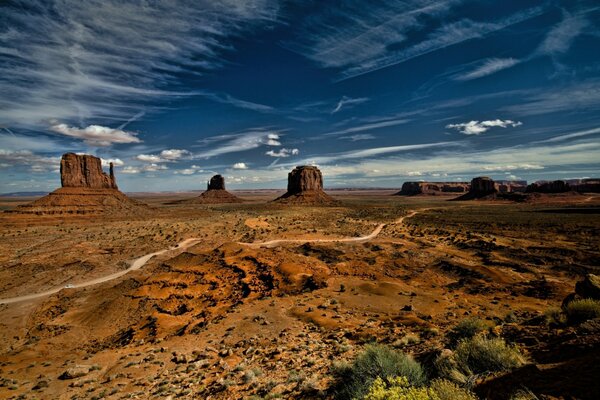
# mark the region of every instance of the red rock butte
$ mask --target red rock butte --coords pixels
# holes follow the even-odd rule
[[[321,171],[316,166],[296,166],[288,175],[288,181],[287,192],[283,195],[275,200],[277,202],[296,204],[334,204],[338,202],[323,191],[323,179]]]
[[[72,153],[67,153],[62,156],[60,167],[61,181],[62,187],[45,196],[26,205],[22,205],[10,211],[19,214],[26,214],[49,215],[90,214],[137,213],[147,210],[147,206],[126,196],[117,187],[113,164],[109,164],[109,175],[102,170],[101,158],[90,155],[80,155]]]
[[[225,189],[225,181],[223,175],[217,174],[210,178],[207,184],[207,190],[199,196],[194,198],[181,200],[166,204],[210,204],[233,203],[238,203],[243,202],[243,200],[232,194]]]

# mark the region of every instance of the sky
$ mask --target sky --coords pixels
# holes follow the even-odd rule
[[[59,157],[66,152],[93,154],[115,164],[118,185],[126,192],[203,190],[212,174],[221,173],[230,189],[286,188],[287,173],[297,165],[317,165],[323,173],[325,187],[400,187],[404,181],[467,181],[482,174],[500,180],[574,179],[600,176],[600,5],[595,1],[384,0],[380,1],[174,0],[40,0],[0,1],[0,193],[23,191],[50,191],[60,186]]]

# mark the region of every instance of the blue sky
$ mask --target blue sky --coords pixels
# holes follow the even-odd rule
[[[316,164],[323,170],[326,187],[399,187],[406,180],[462,181],[481,174],[498,179],[564,179],[600,176],[600,6],[594,1],[443,1],[421,0],[397,1],[204,1],[30,0],[0,2],[0,192],[51,190],[59,186],[58,168],[60,155],[67,151],[89,153],[115,162],[118,183],[124,191],[202,190],[211,174],[223,173],[229,188],[284,188],[288,173],[295,165]]]

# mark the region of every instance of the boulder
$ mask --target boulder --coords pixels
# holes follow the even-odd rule
[[[288,181],[287,192],[275,200],[278,202],[304,204],[332,204],[337,202],[323,191],[323,179],[321,171],[316,166],[296,166],[288,175]]]
[[[58,379],[62,380],[66,380],[73,379],[85,376],[86,375],[90,372],[91,368],[91,366],[85,365],[75,365],[75,366],[68,369],[61,374],[58,378]]]
[[[67,153],[62,156],[60,165],[61,187],[71,187],[101,189],[117,189],[112,162],[110,164],[109,175],[103,172],[100,158],[90,155],[80,155],[73,153]]]
[[[585,278],[581,281],[577,282],[575,286],[575,293],[582,298],[589,298],[593,299],[600,300],[600,276],[592,274],[587,274]]]

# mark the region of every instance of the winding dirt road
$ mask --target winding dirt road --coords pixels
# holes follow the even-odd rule
[[[115,273],[81,283],[57,287],[44,292],[4,299],[0,299],[0,304],[8,304],[32,300],[48,296],[56,293],[66,288],[82,288],[110,281],[125,275],[130,272],[140,269],[152,258],[170,251],[179,250],[184,250],[200,241],[202,239],[194,238],[189,238],[175,246],[170,248],[142,256],[134,260],[129,268]],[[365,236],[344,238],[322,239],[278,239],[264,242],[248,243],[238,242],[238,244],[254,248],[259,248],[263,247],[270,248],[289,243],[300,243],[315,242],[322,243],[326,242],[349,243],[361,243],[369,241],[378,236],[382,230],[387,224],[383,223],[378,225],[371,233]],[[424,210],[412,211],[406,215],[395,220],[392,224],[398,224]]]
[[[260,247],[271,248],[276,247],[288,243],[323,243],[328,242],[343,243],[356,242],[361,243],[370,241],[379,235],[383,228],[388,224],[383,223],[378,225],[369,235],[358,237],[323,239],[277,239],[264,242],[248,243],[238,242],[238,244],[253,248],[262,248]],[[393,224],[403,223],[404,219],[412,217],[420,212],[425,210],[421,210],[419,211],[411,211],[406,215],[397,219]]]
[[[116,279],[130,272],[142,268],[149,260],[158,255],[175,250],[183,250],[201,241],[197,238],[191,238],[185,240],[173,247],[163,250],[145,255],[138,258],[133,261],[130,267],[124,270],[98,278],[80,283],[64,286],[57,287],[44,292],[4,299],[0,299],[0,304],[8,304],[41,298],[58,292],[66,288],[81,288],[102,283]]]

